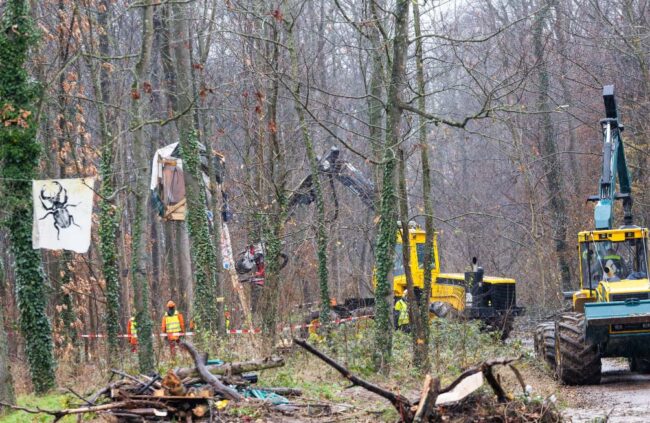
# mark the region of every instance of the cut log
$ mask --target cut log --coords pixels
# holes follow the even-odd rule
[[[267,358],[241,362],[226,363],[222,365],[206,365],[205,367],[212,375],[230,375],[239,374],[284,366],[285,363],[283,357],[273,356]],[[195,368],[177,368],[175,371],[176,375],[182,379],[199,377],[199,371]]]
[[[180,379],[175,373],[174,371],[170,369],[165,376],[162,381],[162,385],[167,395],[174,396],[185,396],[187,392],[187,389]]]
[[[459,401],[465,398],[478,389],[483,385],[483,373],[479,371],[463,377],[460,383],[456,384],[453,389],[447,391],[439,395],[436,401],[436,405],[445,405]]]
[[[299,389],[292,388],[278,387],[265,387],[260,389],[262,389],[262,390],[275,393],[279,395],[286,396],[302,396],[303,392]]]
[[[440,382],[438,378],[433,378],[427,373],[419,403],[413,421],[417,423],[427,422],[435,406],[440,388]]]
[[[189,352],[193,359],[197,370],[202,379],[211,386],[215,391],[217,393],[228,399],[238,402],[244,400],[243,396],[234,390],[226,386],[217,379],[216,376],[209,372],[203,361],[203,357],[201,355],[192,345],[185,341],[181,341],[180,344],[183,348]]]
[[[205,404],[200,404],[193,408],[192,411],[193,415],[200,418],[200,417],[204,417],[209,411],[209,407]]]

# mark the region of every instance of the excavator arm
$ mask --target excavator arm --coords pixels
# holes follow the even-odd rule
[[[319,160],[318,167],[319,174],[338,181],[361,199],[365,206],[374,211],[376,195],[374,184],[364,176],[361,172],[348,162],[340,158],[340,150],[336,147],[332,147],[326,156]],[[293,216],[298,206],[308,205],[316,200],[312,173],[304,178],[288,199],[287,214],[287,220]]]
[[[613,85],[608,85],[603,87],[603,96],[606,114],[606,118],[600,121],[603,135],[603,149],[602,168],[600,181],[599,194],[589,197],[588,201],[596,202],[594,213],[595,226],[597,230],[612,229],[613,225],[614,204],[615,200],[622,200],[624,211],[624,226],[631,226],[633,221],[632,216],[632,198],[630,176],[626,161],[623,142],[621,135],[623,128],[619,121]],[[618,176],[619,192],[616,192],[616,182]]]
[[[318,175],[327,177],[334,188],[332,181],[336,180],[358,196],[366,207],[374,211],[376,195],[373,183],[351,164],[340,158],[340,150],[336,147],[332,147],[326,156],[320,159],[318,163]],[[264,263],[265,247],[263,242],[258,242],[249,246],[240,253],[236,263],[236,269],[239,274],[246,274],[256,269],[256,276],[259,281],[263,280],[264,274]],[[291,219],[299,206],[308,206],[316,200],[315,188],[313,182],[313,173],[304,178],[288,199],[286,220]],[[286,255],[282,254],[282,263],[280,267],[284,267],[288,259]],[[334,190],[336,203],[336,194]]]

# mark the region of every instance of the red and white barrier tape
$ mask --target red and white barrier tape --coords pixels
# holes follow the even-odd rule
[[[195,332],[181,332],[177,333],[173,333],[169,334],[165,333],[157,334],[152,334],[152,336],[166,337],[171,335],[172,336],[193,336]],[[81,337],[84,338],[104,338],[108,336],[105,334],[82,334]],[[129,338],[133,337],[137,338],[137,335],[133,336],[126,334],[118,334],[117,337],[120,338]]]
[[[314,327],[318,327],[322,325],[318,322],[313,323],[290,325],[280,328],[280,330],[285,331],[293,331],[297,329],[307,328]],[[258,328],[252,330],[248,329],[235,329],[227,330],[227,334],[247,334],[252,333],[257,334],[263,332]],[[338,319],[333,322],[336,325],[338,325],[352,321],[365,319],[372,318],[372,315],[367,315],[363,316],[352,317],[343,319]]]
[[[299,329],[322,326],[319,322],[314,322],[314,323],[290,325],[278,328],[283,331],[292,331]],[[230,329],[225,332],[230,335],[241,334],[258,334],[263,332],[259,327],[254,329]],[[371,318],[374,317],[371,315],[367,315],[363,316],[359,316],[342,319],[337,319],[332,323],[336,325],[353,321]],[[195,332],[185,332],[181,333],[176,333],[168,334],[162,333],[158,335],[154,334],[151,336],[167,337],[168,335],[177,336],[193,336]],[[81,334],[81,338],[104,338],[108,336],[105,334]],[[126,334],[118,334],[118,338],[130,338],[130,336]]]

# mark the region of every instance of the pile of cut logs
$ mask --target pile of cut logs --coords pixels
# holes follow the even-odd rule
[[[7,404],[2,404],[14,409],[36,414],[48,414],[54,416],[54,423],[65,416],[92,413],[114,416],[119,422],[166,421],[178,421],[187,422],[212,421],[212,413],[224,407],[228,401],[238,402],[244,400],[244,396],[239,392],[240,388],[247,388],[256,378],[247,377],[246,373],[283,366],[284,358],[274,356],[266,359],[210,365],[206,364],[208,356],[203,356],[189,343],[181,341],[181,346],[190,353],[195,363],[195,367],[169,370],[164,376],[156,375],[152,376],[144,375],[134,376],[112,368],[113,379],[118,376],[119,380],[113,381],[87,398],[70,391],[86,404],[80,407],[57,410],[33,409]],[[286,396],[294,396],[301,395],[300,390],[285,388],[264,388],[264,391]]]

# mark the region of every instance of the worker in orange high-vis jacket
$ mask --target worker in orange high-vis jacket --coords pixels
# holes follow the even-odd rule
[[[138,341],[137,336],[137,324],[135,320],[135,317],[131,317],[128,322],[127,329],[127,334],[131,348],[131,352],[135,353],[137,350]]]
[[[167,311],[162,319],[161,332],[167,334],[167,339],[169,344],[172,357],[175,357],[175,348],[178,343],[180,338],[185,331],[183,315],[176,310],[176,306],[174,302],[170,300],[167,304]]]

